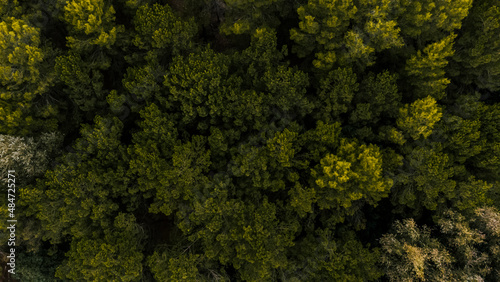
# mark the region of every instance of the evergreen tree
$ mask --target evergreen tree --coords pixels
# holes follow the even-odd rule
[[[402,1],[378,0],[313,0],[290,2],[282,0],[227,0],[179,1],[127,0],[5,0],[0,2],[0,167],[3,185],[9,170],[16,170],[16,210],[11,202],[0,203],[0,240],[10,237],[6,219],[15,211],[17,279],[31,281],[187,281],[370,281],[380,279],[395,281],[495,281],[499,279],[498,210],[500,206],[500,109],[496,95],[498,88],[498,1],[446,0]],[[0,261],[4,261],[12,246],[0,245]]]
[[[499,62],[500,58],[499,51],[500,46],[498,36],[496,36],[500,31],[500,2],[496,1],[485,1],[475,0],[468,16],[464,21],[464,25],[461,36],[457,40],[457,51],[452,59],[458,63],[449,69],[450,74],[457,76],[459,83],[469,84],[473,83],[478,87],[482,89],[487,89],[491,91],[496,91],[500,89],[499,80],[500,71]]]
[[[283,0],[245,0],[241,1],[233,0],[217,0],[212,4],[215,6],[216,14],[220,17],[222,21],[220,29],[223,34],[239,34],[252,33],[256,28],[269,27],[274,28],[280,24],[280,19],[287,18],[291,13],[294,6]]]
[[[320,80],[317,90],[317,96],[315,118],[324,122],[331,122],[339,120],[339,116],[347,112],[352,109],[351,102],[357,91],[359,86],[356,75],[353,73],[352,69],[346,68],[347,69],[340,68],[329,72],[325,77]]]
[[[335,66],[345,67],[354,64],[363,69],[367,66],[373,65],[375,60],[375,53],[386,49],[403,47],[404,41],[400,36],[396,21],[394,7],[388,0],[372,1],[326,1],[310,0],[307,4],[300,6],[297,11],[300,20],[299,29],[293,28],[290,32],[290,38],[298,44],[293,49],[301,58],[315,52],[313,64],[316,68],[328,70]]]
[[[419,49],[416,55],[413,55],[406,63],[405,69],[408,74],[410,83],[414,88],[413,95],[418,98],[422,98],[426,96],[430,96],[436,99],[442,99],[445,95],[445,91],[446,87],[450,82],[449,78],[445,78],[445,68],[448,63],[446,58],[453,55],[454,51],[452,47],[455,35],[451,35],[435,43],[426,46],[421,53]]]
[[[320,209],[333,209],[337,215],[332,220],[343,221],[343,216],[348,215],[352,215],[358,207],[352,203],[359,200],[365,201],[373,206],[384,197],[388,196],[388,191],[393,183],[391,179],[382,177],[382,161],[378,147],[371,145],[361,145],[341,139],[337,154],[329,154],[322,158],[319,165],[310,171],[315,185],[311,184],[311,192],[315,195],[314,200]]]
[[[418,100],[409,105],[407,104],[400,108],[399,112],[399,116],[396,122],[399,129],[404,133],[407,138],[411,137],[413,140],[417,140],[422,137],[427,138],[432,133],[432,129],[442,116],[442,112],[440,108],[432,97],[427,97],[427,98]]]
[[[184,21],[174,14],[169,5],[162,6],[158,4],[150,5],[146,4],[138,7],[136,14],[133,20],[136,34],[133,40],[134,45],[142,49],[156,48],[169,49],[174,52],[178,52],[182,50],[192,48],[193,44],[193,37],[197,32],[197,28],[193,18],[186,21]]]
[[[463,19],[467,16],[472,4],[473,0],[466,0],[454,1],[448,0],[442,1],[427,0],[423,1],[400,1],[396,8],[399,16],[398,21],[402,34],[406,37],[416,38],[419,49],[430,42],[436,42],[441,40],[450,35],[453,31],[461,28]]]
[[[113,5],[102,0],[74,0],[67,1],[64,7],[64,14],[63,19],[67,24],[71,35],[67,39],[67,46],[79,52],[89,51],[94,46],[101,48],[110,48],[116,42],[118,33],[125,31],[123,26],[115,26],[115,10]]]
[[[54,79],[50,72],[46,73],[46,65],[43,61],[47,51],[42,50],[39,30],[23,20],[9,17],[0,22],[0,119],[2,123],[0,127],[0,132],[4,134],[27,135],[40,131],[42,126],[48,131],[54,131],[57,127],[57,121],[54,117],[57,113],[57,108],[50,104],[40,104],[41,96],[46,94]]]

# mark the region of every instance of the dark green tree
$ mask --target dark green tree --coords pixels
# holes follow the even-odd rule
[[[460,83],[468,84],[473,83],[478,87],[482,89],[487,89],[491,91],[496,91],[500,89],[499,81],[500,71],[499,63],[500,58],[499,51],[500,46],[498,37],[496,36],[500,31],[500,2],[496,1],[483,1],[477,0],[473,2],[473,6],[464,22],[461,35],[457,40],[457,51],[452,59],[459,65],[454,64],[449,70],[450,74],[457,76]]]

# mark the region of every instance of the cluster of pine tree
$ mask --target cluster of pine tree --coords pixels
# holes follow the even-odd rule
[[[0,211],[0,240],[7,242],[7,204],[5,176],[8,170],[16,170],[17,263],[15,280],[29,281],[500,281],[500,0],[29,0],[0,0],[0,166],[3,190]],[[5,261],[8,247],[3,243],[0,260]]]

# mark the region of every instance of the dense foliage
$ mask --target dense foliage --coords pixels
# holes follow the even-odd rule
[[[21,281],[366,281],[500,281],[500,0],[324,0],[34,0],[0,0],[0,169],[4,188],[7,170],[16,170],[18,190],[16,201],[18,269],[13,277]],[[1,200],[1,240],[6,241],[7,201]],[[5,243],[0,253],[4,261],[8,248]]]

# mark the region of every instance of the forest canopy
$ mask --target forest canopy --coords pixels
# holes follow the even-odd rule
[[[16,273],[0,278],[19,281],[500,281],[500,0],[297,0],[4,0],[0,2],[0,160],[2,195],[0,203],[0,265],[6,273],[9,214],[16,213]],[[7,199],[8,176],[15,170],[16,186],[15,211]]]

